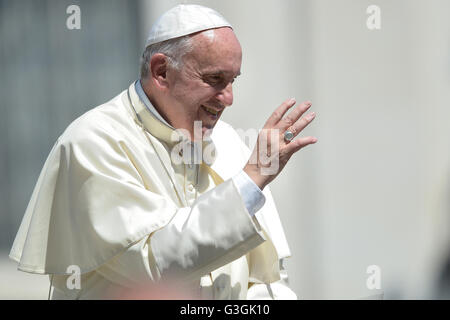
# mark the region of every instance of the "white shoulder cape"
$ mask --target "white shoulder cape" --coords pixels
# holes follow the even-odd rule
[[[68,274],[67,267],[73,265],[80,267],[82,273],[94,270],[144,237],[165,226],[172,218],[180,206],[166,173],[155,152],[134,119],[124,91],[112,100],[89,111],[73,122],[57,140],[49,155],[41,172],[10,253],[10,257],[19,263],[18,270],[41,274]],[[212,167],[225,181],[243,169],[250,153],[231,126],[219,120],[212,134],[212,139],[217,149],[217,157]],[[291,255],[270,191],[267,187],[264,191],[266,204],[256,215],[272,241],[280,259]]]

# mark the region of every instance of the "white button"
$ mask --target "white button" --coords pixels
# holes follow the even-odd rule
[[[188,187],[188,191],[193,192],[194,190],[194,186],[191,184],[189,184]]]

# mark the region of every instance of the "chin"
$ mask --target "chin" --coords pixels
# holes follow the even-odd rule
[[[217,122],[213,123],[215,124],[207,125],[203,125],[202,128],[202,135],[205,139],[205,137],[209,137],[211,135],[212,131],[215,126]]]

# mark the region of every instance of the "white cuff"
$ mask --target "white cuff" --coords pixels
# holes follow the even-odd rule
[[[247,210],[250,214],[252,216],[260,209],[264,206],[265,202],[265,196],[259,188],[247,174],[242,170],[237,174],[232,179],[240,194]]]

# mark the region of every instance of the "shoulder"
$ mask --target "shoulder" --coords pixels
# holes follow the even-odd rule
[[[58,139],[63,144],[85,142],[99,140],[110,140],[108,139],[120,140],[127,130],[128,131],[134,127],[134,121],[124,107],[121,96],[125,93],[123,92],[107,102],[88,111],[73,121],[65,130]]]
[[[244,142],[245,138],[242,134],[243,130],[237,130],[227,123],[223,121],[219,120],[215,127],[211,136],[217,151],[217,156],[215,164],[215,167],[225,167],[234,168],[230,171],[236,172],[241,169],[250,156],[250,150]]]
[[[246,154],[249,152],[249,145],[256,140],[258,132],[259,131],[250,129],[248,130],[236,129],[225,121],[219,120],[216,125],[211,136],[215,143],[221,145],[226,145],[228,149],[236,149]]]
[[[239,134],[238,131],[229,124],[227,122],[220,120],[218,120],[211,136],[213,140],[226,141],[233,143],[243,143]]]
[[[128,149],[144,140],[146,138],[137,126],[131,114],[126,108],[122,99],[123,92],[109,101],[88,111],[73,121],[58,138],[48,158],[63,159],[79,159],[88,159],[98,161],[113,161],[126,158],[126,154]]]

